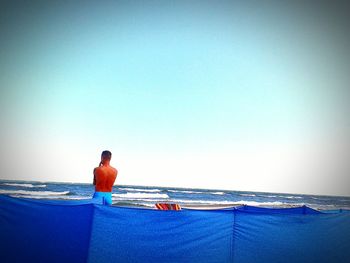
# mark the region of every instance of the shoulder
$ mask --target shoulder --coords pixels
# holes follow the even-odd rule
[[[95,167],[93,171],[95,173],[101,170],[101,167]]]
[[[115,168],[111,166],[112,170],[114,171],[116,175],[118,174],[118,170]]]

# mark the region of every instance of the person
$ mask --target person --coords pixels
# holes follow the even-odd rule
[[[110,161],[112,156],[111,152],[106,150],[102,152],[101,157],[101,161],[98,167],[95,168],[93,172],[94,176],[93,181],[93,185],[95,185],[95,192],[93,198],[98,202],[107,205],[112,205],[112,189],[118,173],[117,169],[116,169],[110,165]]]

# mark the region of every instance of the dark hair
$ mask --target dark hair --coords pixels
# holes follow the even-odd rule
[[[112,155],[112,153],[110,151],[106,150],[102,152],[101,157],[104,159],[106,159],[110,160]]]

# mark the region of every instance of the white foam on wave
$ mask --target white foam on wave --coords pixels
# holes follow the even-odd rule
[[[209,201],[199,200],[173,199],[169,201],[171,201],[177,203],[186,204],[190,204],[197,205],[195,204],[206,205],[221,205],[236,206],[241,205],[256,206],[277,207],[286,207],[292,205],[290,204],[277,201],[273,202],[265,202],[247,201],[243,200],[237,201],[227,201],[229,200],[221,201]]]
[[[161,192],[161,190],[157,189],[146,189],[130,188],[119,188],[119,190],[131,191],[136,192],[153,192],[151,193],[156,192]]]
[[[296,196],[279,196],[280,198],[293,199],[301,199],[304,197]]]
[[[269,206],[267,207],[274,206],[288,206],[291,204],[281,202],[279,201],[269,202],[265,202],[249,201],[240,200],[240,201],[233,202],[236,204],[252,206]]]
[[[140,192],[134,193],[128,193],[130,192],[123,194],[112,194],[112,197],[126,199],[148,199],[152,198],[161,199],[166,199],[170,197],[166,194],[152,193],[138,193]]]
[[[175,203],[190,204],[195,204],[212,205],[234,205],[234,202],[232,201],[218,201],[206,200],[198,200],[180,199],[171,199],[170,201]]]
[[[177,193],[181,193],[196,194],[203,194],[203,192],[196,191],[184,190],[168,190],[168,192]]]
[[[10,196],[19,198],[36,199],[56,199],[73,200],[89,200],[92,198],[89,198],[81,196],[72,196],[56,195],[42,196],[24,195],[12,195]]]
[[[18,187],[31,188],[43,188],[48,186],[44,184],[40,185],[27,184],[15,183],[4,183],[1,185],[12,186]]]
[[[212,192],[209,194],[220,195],[225,195],[225,193],[223,192]]]
[[[255,197],[257,195],[253,194],[238,194],[241,196],[251,197]]]
[[[17,195],[27,195],[32,197],[35,196],[48,196],[57,195],[61,196],[62,195],[66,195],[70,193],[69,191],[58,192],[50,191],[35,191],[17,190],[4,190],[0,189],[0,194]]]

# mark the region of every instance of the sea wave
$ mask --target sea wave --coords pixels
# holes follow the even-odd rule
[[[52,196],[54,195],[56,196],[67,195],[71,193],[68,191],[57,192],[51,191],[35,191],[17,190],[6,190],[0,189],[0,194],[15,195],[27,195],[32,197],[39,196]]]
[[[186,204],[194,204],[211,205],[234,205],[234,202],[232,201],[222,201],[204,200],[199,200],[181,199],[171,199],[170,201],[175,203]]]
[[[24,195],[10,195],[13,197],[23,198],[32,199],[56,199],[73,200],[89,200],[92,198],[89,198],[81,196],[77,196],[61,195],[54,195],[42,196]]]
[[[330,201],[331,199],[330,198],[318,197],[310,197],[315,200],[326,201]]]
[[[238,194],[241,196],[251,197],[255,197],[257,195],[253,194]]]
[[[44,184],[38,185],[29,184],[15,183],[4,183],[1,185],[12,186],[18,187],[29,188],[43,188],[48,186]]]
[[[123,194],[112,194],[112,197],[120,198],[125,199],[148,199],[152,198],[161,199],[166,199],[170,197],[166,194],[152,193],[138,193],[140,192],[134,193],[128,193],[130,192]]]
[[[185,190],[167,190],[167,192],[178,193],[194,194],[203,194],[204,192],[197,191]]]
[[[188,204],[197,205],[195,204],[202,205],[217,205],[234,206],[245,205],[252,206],[279,207],[289,207],[292,205],[291,204],[277,201],[271,202],[264,202],[248,201],[244,200],[236,201],[227,201],[229,200],[221,201],[209,201],[199,200],[179,199],[173,199],[169,201],[171,201],[175,203],[184,204]],[[296,204],[292,204],[294,207],[295,205]]]
[[[301,199],[304,197],[296,196],[279,196],[280,198],[293,199]]]
[[[126,188],[120,187],[117,189],[122,190],[136,192],[152,192],[150,193],[157,192],[161,192],[161,190],[157,189],[146,189],[130,188]]]
[[[212,192],[209,194],[220,195],[225,195],[225,193],[223,192]]]
[[[350,202],[350,199],[340,199],[339,202]]]
[[[290,206],[291,204],[278,201],[269,202],[265,202],[249,201],[239,200],[241,201],[237,201],[233,203],[241,205],[256,206],[267,206],[269,207],[274,206],[278,207],[285,206]]]

